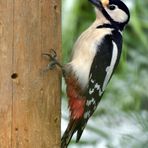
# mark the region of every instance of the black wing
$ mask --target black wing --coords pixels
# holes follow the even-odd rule
[[[109,81],[119,61],[120,56],[121,52],[122,44],[122,39],[120,33],[114,32],[118,34],[106,35],[104,38],[102,42],[97,48],[97,52],[94,58],[90,71],[89,77],[89,81],[88,88],[86,93],[87,99],[83,118],[79,127],[80,127],[77,134],[77,140],[78,142],[86,125],[88,120],[90,117],[94,112],[104,92],[105,88]],[[108,79],[107,76],[107,71],[109,70],[111,62],[115,62],[113,66],[112,72],[110,71],[111,74],[108,75]],[[113,57],[114,55],[112,54],[116,54],[115,57]],[[112,61],[115,60],[115,59],[112,58],[116,58],[116,61]],[[118,44],[118,46],[115,45]],[[107,80],[106,81],[106,82],[103,81]],[[113,51],[116,50],[115,52]]]
[[[87,113],[87,110],[90,110],[90,106],[88,102],[93,98],[95,99],[95,103],[94,105],[91,103],[93,107],[98,104],[104,92],[103,86],[105,79],[105,78],[107,74],[107,69],[110,65],[112,58],[113,51],[113,47],[112,36],[110,35],[106,35],[103,41],[100,46],[97,47],[97,52],[94,58],[90,71],[89,77],[89,81],[87,93],[87,100],[85,110]]]

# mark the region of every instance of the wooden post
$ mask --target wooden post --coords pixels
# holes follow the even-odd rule
[[[0,0],[0,148],[56,148],[60,147],[60,78],[60,73],[57,69],[48,72],[44,72],[44,68],[47,66],[48,62],[41,54],[48,51],[52,48],[55,49],[59,58],[61,45],[61,35],[60,4],[60,0]]]

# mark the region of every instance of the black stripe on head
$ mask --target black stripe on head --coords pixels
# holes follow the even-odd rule
[[[128,18],[126,22],[122,23],[121,23],[114,21],[106,11],[103,7],[102,10],[103,15],[107,18],[105,19],[108,19],[111,23],[112,24],[118,28],[122,31],[124,28],[124,27],[128,22],[130,18],[130,14],[129,10],[125,4],[120,0],[109,0],[109,5],[113,5],[112,4],[119,6],[117,7],[119,8],[125,12],[128,16]]]

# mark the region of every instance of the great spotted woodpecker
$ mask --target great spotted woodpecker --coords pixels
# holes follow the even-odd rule
[[[85,31],[83,32],[77,40],[73,48],[72,57],[69,63],[63,66],[64,75],[67,86],[67,95],[69,99],[70,118],[68,126],[61,140],[61,147],[66,148],[68,145],[74,133],[77,133],[76,143],[79,141],[88,120],[92,115],[96,109],[98,104],[100,101],[103,95],[107,85],[109,82],[117,66],[121,55],[122,47],[122,32],[125,26],[128,22],[130,17],[129,11],[126,5],[120,0],[88,0],[93,4],[95,8],[96,14],[96,19],[92,25]],[[56,65],[59,62],[55,62]]]

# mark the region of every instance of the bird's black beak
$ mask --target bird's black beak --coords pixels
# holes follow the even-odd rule
[[[105,7],[107,7],[109,4],[109,0],[89,0],[94,6],[101,10]]]
[[[102,2],[99,0],[89,0],[93,5],[99,9],[100,9],[104,6],[102,6]]]

